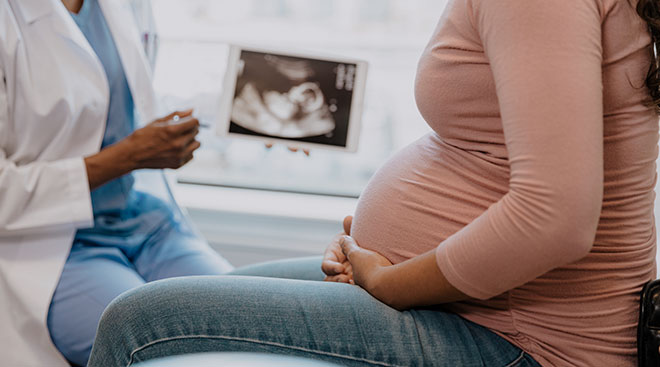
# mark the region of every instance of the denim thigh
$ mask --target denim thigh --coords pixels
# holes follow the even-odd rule
[[[179,278],[155,282],[123,294],[110,305],[102,318],[89,366],[125,366],[142,361],[176,354],[227,351],[276,353],[322,360],[348,366],[539,366],[519,349],[485,328],[438,309],[422,309],[400,312],[381,303],[359,287],[346,284],[245,276]]]
[[[322,281],[325,276],[321,269],[322,257],[314,256],[272,261],[245,266],[235,269],[226,275],[233,275],[254,276],[275,278]]]

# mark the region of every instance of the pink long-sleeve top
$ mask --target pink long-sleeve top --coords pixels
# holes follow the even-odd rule
[[[379,252],[396,263],[436,248],[437,264],[450,283],[475,300],[447,305],[451,311],[494,331],[532,355],[542,366],[635,366],[638,299],[643,284],[655,277],[655,237],[653,206],[659,124],[643,81],[651,61],[648,30],[628,0],[451,0],[420,62],[416,86],[417,107],[434,131],[401,151],[377,172],[361,197],[351,231],[360,245]]]

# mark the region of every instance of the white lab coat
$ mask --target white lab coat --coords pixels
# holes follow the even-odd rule
[[[77,229],[91,226],[93,222],[90,192],[83,158],[99,151],[104,131],[109,99],[109,87],[102,65],[83,35],[59,0],[0,0],[0,367],[53,367],[69,366],[52,344],[46,325],[48,308]],[[128,0],[99,0],[117,47],[138,112],[142,120],[151,121],[158,113],[152,87],[150,70]]]

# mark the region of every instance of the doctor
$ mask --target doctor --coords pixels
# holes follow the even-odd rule
[[[164,199],[137,189],[133,171],[138,169],[177,168],[188,162],[199,145],[195,138],[198,131],[198,120],[169,125],[175,114],[159,119],[151,84],[150,71],[128,1],[120,0],[0,0],[0,365],[9,367],[85,365],[92,345],[97,323],[106,305],[120,293],[149,281],[181,275],[213,275],[230,271],[230,265],[198,237],[169,196]],[[155,121],[136,131],[136,121]],[[191,111],[176,113],[185,120]]]

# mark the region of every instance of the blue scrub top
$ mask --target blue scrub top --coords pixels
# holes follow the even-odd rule
[[[95,224],[93,228],[78,230],[73,246],[80,244],[92,244],[96,246],[126,247],[126,251],[131,250],[144,240],[144,236],[165,223],[174,221],[177,211],[172,202],[166,202],[146,193],[139,192],[134,189],[135,178],[133,174],[127,174],[98,188],[91,193]],[[135,106],[118,51],[101,9],[97,0],[85,0],[79,13],[71,15],[100,60],[106,73],[110,89],[109,107],[102,148],[115,143],[131,134],[135,127]]]
[[[111,34],[97,0],[85,0],[79,13],[71,15],[102,63],[109,83],[110,91],[109,107],[105,131],[102,144],[102,148],[113,144],[125,138],[133,132],[135,121],[134,103],[121,61]],[[92,202],[95,215],[115,213],[127,209],[129,195],[133,187],[134,179],[132,174],[128,174],[106,184],[92,192]]]

